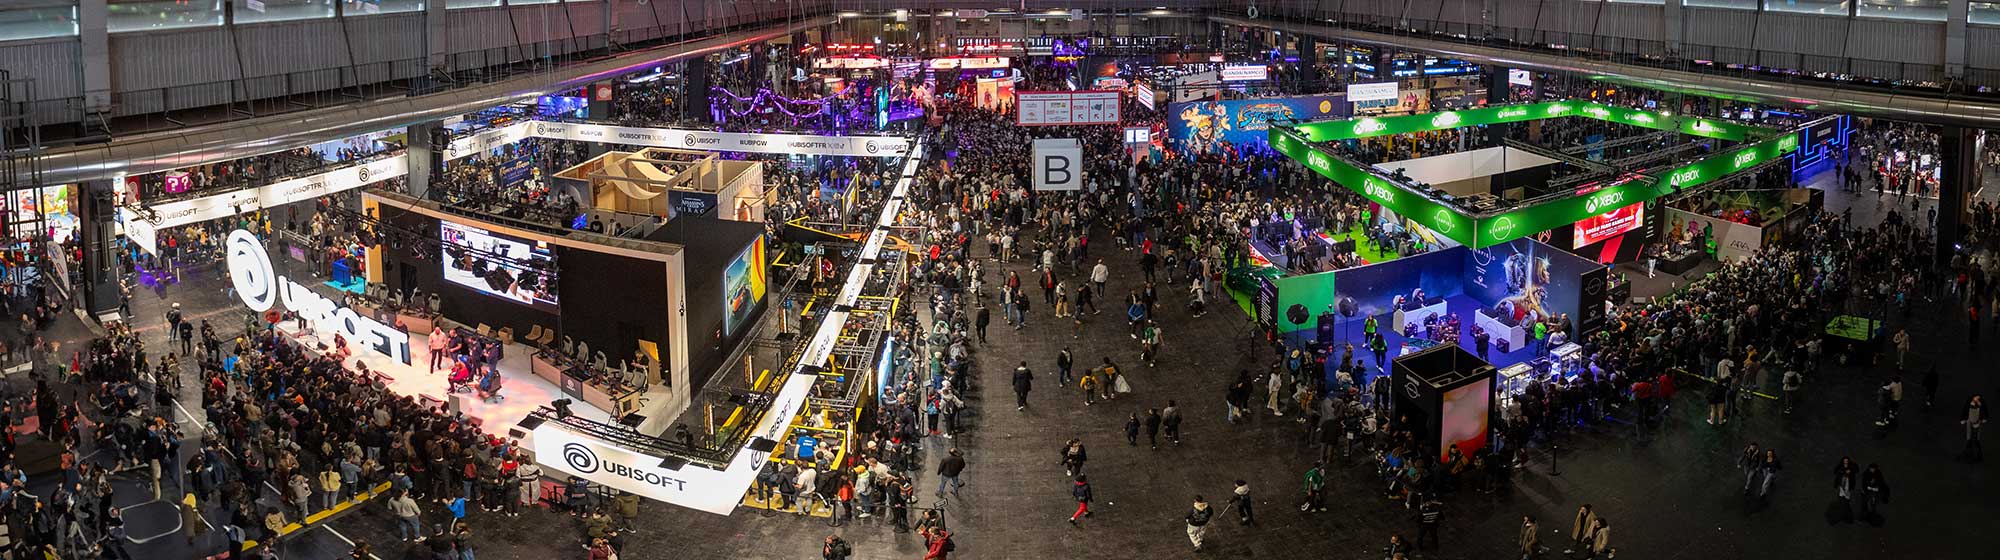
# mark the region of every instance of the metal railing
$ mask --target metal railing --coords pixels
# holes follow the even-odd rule
[[[1556,54],[1590,60],[1774,82],[1824,85],[1898,93],[1914,93],[1932,96],[2000,98],[2000,91],[1978,91],[1982,88],[2000,89],[2000,69],[1967,69],[1962,77],[1948,77],[1942,64],[1915,63],[1855,57],[1827,56],[1682,42],[1678,53],[1670,51],[1665,41],[1504,26],[1362,14],[1321,12],[1311,16],[1265,13],[1262,18],[1390,35]],[[1850,80],[1817,77],[1814,73],[1840,74],[1857,78]]]

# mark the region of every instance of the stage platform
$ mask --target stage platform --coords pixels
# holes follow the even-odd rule
[[[1368,243],[1358,224],[1346,232],[1334,233],[1320,231],[1313,234],[1322,244],[1333,245],[1349,240],[1355,241],[1355,252],[1366,265],[1390,261],[1398,258],[1398,254],[1393,251],[1380,250]],[[1263,263],[1283,269],[1289,274],[1296,274],[1282,251],[1260,239],[1252,238],[1250,242],[1255,256],[1252,260],[1263,259]]]
[[[1369,378],[1387,372],[1365,348],[1363,329],[1366,317],[1357,315],[1351,318],[1342,318],[1335,323],[1335,348],[1324,373],[1328,380],[1333,379],[1333,371],[1339,367],[1339,353],[1346,343],[1354,343],[1356,359],[1365,362],[1369,367]],[[1459,346],[1472,353],[1478,353],[1471,334],[1475,314],[1481,306],[1476,300],[1463,294],[1444,297],[1448,312],[1457,313],[1460,318]],[[1535,350],[1531,341],[1522,348],[1515,348],[1503,353],[1491,345],[1483,358],[1498,369],[1533,359]],[[1379,332],[1384,336],[1390,361],[1404,353],[1408,338],[1390,329],[1391,315],[1386,313],[1377,316]],[[1314,329],[1302,329],[1285,335],[1288,342],[1296,346],[1308,343],[1315,335]]]
[[[504,438],[510,429],[534,410],[564,397],[560,387],[534,374],[532,368],[533,347],[511,342],[505,347],[499,369],[503,378],[501,394],[506,398],[496,403],[487,403],[471,390],[458,394],[460,410],[467,416],[478,420],[483,432]],[[398,394],[415,397],[430,404],[448,403],[448,370],[429,371],[427,333],[411,333],[412,364],[407,365],[396,363],[386,357],[366,351],[357,351],[345,362],[350,369],[364,363],[371,372],[379,372],[388,377],[387,388]],[[670,389],[655,385],[644,394],[639,413],[649,419],[640,431],[656,435],[663,433],[673,418],[663,418],[670,403]],[[292,320],[278,325],[280,331],[312,348],[321,340],[332,341],[332,332],[316,328],[314,333],[301,337]],[[586,403],[581,399],[573,399],[572,411],[580,417],[602,423],[615,424],[609,412]]]

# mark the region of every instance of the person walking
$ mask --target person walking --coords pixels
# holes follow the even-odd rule
[[[1143,421],[1146,434],[1149,441],[1149,445],[1151,449],[1157,450],[1158,437],[1162,423],[1162,419],[1157,409],[1149,408]]]
[[[1186,533],[1195,551],[1201,551],[1203,546],[1203,538],[1207,530],[1207,526],[1212,519],[1214,513],[1209,505],[1201,495],[1194,495],[1192,509],[1183,517],[1186,524]]]
[[[1418,508],[1417,516],[1419,524],[1418,534],[1413,545],[1418,548],[1423,548],[1427,537],[1432,544],[1432,548],[1438,547],[1438,527],[1441,521],[1442,512],[1441,503],[1434,499],[1425,499]]]
[[[1078,382],[1078,387],[1083,393],[1084,401],[1087,406],[1094,405],[1098,389],[1102,382],[1098,375],[1099,370],[1094,368],[1086,370]]]
[[[1239,525],[1255,525],[1254,511],[1253,506],[1254,502],[1249,484],[1245,480],[1237,479],[1234,483],[1231,499],[1231,506],[1239,513]]]
[[[937,472],[940,477],[939,485],[936,494],[943,499],[947,486],[955,495],[964,484],[960,477],[967,464],[958,448],[954,447],[948,450],[948,455],[940,461]]]
[[[1966,442],[1962,456],[1969,461],[1977,462],[1983,459],[1983,449],[1979,437],[1979,429],[1987,420],[1987,415],[1984,410],[1982,395],[1975,394],[1969,398],[1962,411],[1960,424],[1964,426]]]
[[[1101,258],[1092,269],[1090,275],[1091,282],[1095,285],[1095,292],[1099,294],[1105,293],[1105,287],[1109,277],[1109,269]]]
[[[1092,489],[1085,475],[1077,474],[1070,492],[1077,503],[1077,508],[1068,519],[1070,524],[1075,525],[1078,517],[1089,517],[1091,513],[1088,506],[1093,499]]]
[[[1864,498],[1862,502],[1862,513],[1872,519],[1877,513],[1877,504],[1886,502],[1888,498],[1889,488],[1885,477],[1878,464],[1871,463],[1861,476],[1861,482]]]
[[[1074,476],[1082,474],[1084,465],[1087,460],[1087,451],[1079,439],[1073,439],[1067,442],[1061,453],[1061,464],[1066,468],[1066,476]]]
[[[1181,442],[1181,431],[1182,417],[1174,400],[1170,399],[1165,407],[1161,412],[1162,424],[1165,434],[1173,445],[1178,446]]]
[[[1323,470],[1324,462],[1316,462],[1304,475],[1303,487],[1305,498],[1299,509],[1303,512],[1327,512],[1324,502],[1324,492],[1325,478]]]
[[[1539,547],[1539,528],[1533,515],[1528,515],[1523,517],[1523,524],[1518,541],[1522,554],[1521,559],[1526,560],[1536,555]]]
[[[1600,521],[1591,504],[1583,504],[1575,515],[1572,526],[1571,541],[1570,546],[1563,551],[1563,555],[1569,555],[1580,549],[1588,549],[1590,545],[1591,532],[1595,530]]]
[[[1859,468],[1849,457],[1843,456],[1837,464],[1834,470],[1834,479],[1836,495],[1841,505],[1841,514],[1843,518],[1851,517],[1854,494],[1860,473]]]
[[[1017,398],[1017,411],[1025,410],[1027,406],[1027,397],[1032,389],[1032,372],[1024,360],[1013,372],[1012,385]]]
[[[199,501],[193,492],[185,493],[180,503],[182,519],[181,523],[187,542],[189,546],[196,546],[208,530],[208,523],[203,519]]]
[[[1775,450],[1766,449],[1762,458],[1757,464],[1753,473],[1753,478],[1760,479],[1762,483],[1758,483],[1756,496],[1761,499],[1768,497],[1768,493],[1774,481],[1776,475],[1782,468],[1781,463],[1775,455]],[[1747,483],[1743,491],[1747,496],[1750,492],[1751,488]]]
[[[1606,520],[1600,519],[1596,528],[1591,535],[1591,544],[1587,558],[1596,558],[1601,555],[1608,557],[1615,556],[1615,550],[1611,548],[1611,526]]]
[[[1136,447],[1136,442],[1140,428],[1140,421],[1137,414],[1135,413],[1128,416],[1128,420],[1124,427],[1124,432],[1128,442],[1128,446]]]
[[[1056,358],[1056,365],[1058,372],[1059,387],[1067,387],[1071,381],[1074,362],[1072,353],[1070,347],[1064,347],[1058,354]]]

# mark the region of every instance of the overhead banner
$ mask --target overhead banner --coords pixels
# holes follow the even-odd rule
[[[867,157],[901,157],[909,150],[910,141],[904,137],[884,136],[831,136],[788,134],[735,133],[700,130],[634,127],[536,121],[530,133],[533,137],[699,150],[762,153]]]
[[[1120,122],[1120,104],[1121,92],[1111,91],[1086,90],[1069,92],[1016,92],[1017,124],[1024,126],[1106,124],[1116,124]]]
[[[1474,219],[1426,196],[1405,190],[1387,179],[1310,145],[1284,129],[1273,128],[1270,134],[1272,148],[1303,164],[1308,168],[1363,196],[1402,217],[1423,225],[1434,233],[1469,246],[1473,245]]]
[[[1265,65],[1246,65],[1242,66],[1226,66],[1220,70],[1220,79],[1225,82],[1232,81],[1261,81],[1269,79],[1269,67]]]
[[[448,145],[444,160],[448,162],[479,154],[486,153],[490,150],[526,139],[533,123],[528,120],[482,131],[452,140]]]
[[[1399,95],[1399,82],[1392,81],[1380,83],[1364,83],[1348,84],[1346,92],[1346,99],[1351,102],[1363,102],[1389,100],[1396,100]]]
[[[147,206],[155,218],[151,226],[161,229],[211,220],[340,192],[408,175],[407,155],[397,155],[392,157],[351,166],[315,175],[288,180],[252,189],[245,189],[190,200]]]
[[[1362,118],[1304,124],[1297,127],[1315,142],[1361,138],[1483,125],[1567,117],[1589,118],[1655,130],[1670,131],[1694,136],[1739,141],[1777,133],[1772,130],[1723,120],[1675,115],[1663,112],[1606,105],[1587,101],[1570,100],[1496,106],[1399,116]]]
[[[1168,108],[1168,137],[1192,153],[1207,153],[1225,144],[1248,145],[1260,148],[1268,145],[1269,131],[1273,122],[1281,123],[1346,118],[1349,114],[1350,104],[1339,94],[1276,98],[1172,103]]]
[[[1076,191],[1082,189],[1082,150],[1080,141],[1076,139],[1036,139],[1032,146],[1034,166],[1033,189],[1039,191]]]

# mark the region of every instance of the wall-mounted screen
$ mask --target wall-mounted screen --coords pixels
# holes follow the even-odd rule
[[[724,332],[729,336],[735,335],[749,320],[752,312],[765,295],[767,289],[765,243],[763,237],[759,237],[728,263],[723,273],[724,315]]]
[[[1573,248],[1579,249],[1638,228],[1644,222],[1643,211],[1644,203],[1635,203],[1604,214],[1589,217],[1576,223],[1573,238]]]
[[[447,281],[467,287],[482,293],[545,309],[553,312],[558,304],[554,254],[546,243],[526,240],[490,232],[477,227],[445,221],[441,225],[443,276]]]

